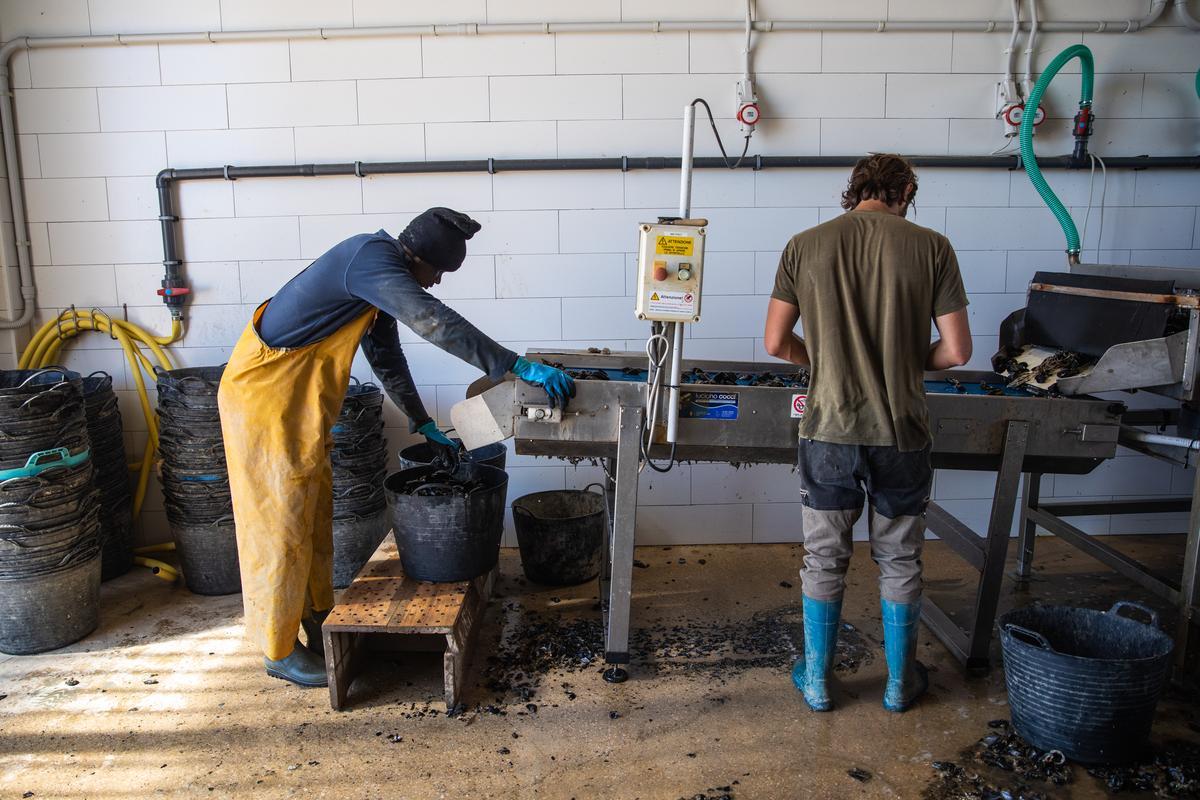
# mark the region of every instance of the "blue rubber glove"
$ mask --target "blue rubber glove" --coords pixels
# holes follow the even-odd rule
[[[543,387],[547,393],[552,408],[557,405],[565,409],[570,398],[574,397],[576,393],[574,380],[562,370],[542,364],[531,362],[523,357],[518,358],[511,370],[520,379],[532,385]]]
[[[455,442],[448,437],[439,429],[434,421],[430,420],[418,427],[417,432],[424,436],[434,452],[434,463],[449,472],[453,472],[458,468],[460,444]]]

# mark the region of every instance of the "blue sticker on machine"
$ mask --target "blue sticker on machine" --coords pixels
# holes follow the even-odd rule
[[[739,402],[739,395],[735,392],[682,392],[680,402],[680,416],[684,418],[733,420],[738,418]]]

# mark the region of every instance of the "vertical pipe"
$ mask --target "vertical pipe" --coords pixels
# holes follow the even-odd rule
[[[669,404],[666,437],[668,443],[673,444],[677,441],[677,434],[681,372],[684,323],[676,322],[672,324],[673,330],[671,360],[669,392]]]
[[[17,51],[27,46],[28,38],[9,41],[0,51],[0,127],[2,134],[4,155],[6,163],[13,221],[13,232],[17,257],[20,284],[19,289],[23,303],[22,311],[16,318],[0,320],[0,330],[12,330],[24,327],[32,320],[36,306],[35,288],[30,249],[29,230],[27,225],[17,141],[10,74],[10,60]]]
[[[683,323],[677,322],[672,325],[673,331],[668,400],[666,440],[670,444],[676,444],[677,435],[683,340]],[[684,109],[679,216],[685,219],[690,216],[694,143],[695,105],[689,102]]]
[[[695,104],[689,103],[684,108],[681,168],[680,200],[678,214],[680,218],[689,218],[691,211],[692,168],[694,145]]]

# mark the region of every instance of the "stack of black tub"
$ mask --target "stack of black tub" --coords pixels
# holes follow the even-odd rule
[[[159,447],[165,508],[187,586],[194,593],[208,595],[230,594],[240,591],[241,587],[230,489],[217,401],[217,392],[223,370],[222,366],[157,371]]]
[[[383,486],[387,468],[387,442],[384,436],[382,415],[383,393],[377,385],[352,380],[332,432],[334,445],[331,455],[333,474],[334,587],[346,587],[388,533],[387,504]]]
[[[99,491],[102,552],[102,580],[109,580],[127,572],[133,566],[133,499],[131,494],[121,415],[110,375],[97,371],[82,379],[82,386],[96,487]]]
[[[86,636],[97,626],[101,567],[100,507],[94,483],[91,444],[88,436],[82,381],[79,374],[58,368],[0,371],[0,652],[15,654],[37,653],[62,647]]]

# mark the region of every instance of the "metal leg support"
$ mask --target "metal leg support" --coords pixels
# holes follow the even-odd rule
[[[973,622],[965,631],[928,597],[923,600],[922,618],[934,633],[969,670],[989,668],[989,650],[1004,573],[1005,560],[1028,439],[1030,422],[1013,419],[1007,426],[1001,466],[998,472],[980,570],[981,576],[977,592]],[[931,526],[931,530],[937,535],[937,529]]]
[[[1175,650],[1175,678],[1181,681],[1190,675],[1193,680],[1197,680],[1198,664],[1200,657],[1200,630],[1198,630],[1200,607],[1200,466],[1195,466],[1192,501],[1180,589],[1180,607]]]
[[[622,406],[619,418],[618,450],[615,468],[615,486],[610,494],[612,498],[610,512],[612,526],[608,549],[608,601],[605,622],[605,658],[610,665],[627,664],[629,660],[629,626],[638,484],[639,440],[643,408]],[[606,679],[617,683],[627,676],[623,669],[612,667],[605,674]]]
[[[1028,511],[1038,507],[1040,500],[1040,492],[1042,477],[1041,473],[1030,473],[1025,476],[1022,505],[1020,543],[1016,573],[1016,577],[1022,580],[1027,580],[1030,576],[1034,555],[1037,526],[1036,522],[1029,518]]]

